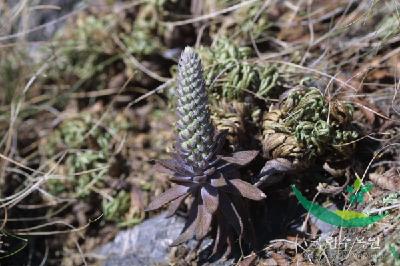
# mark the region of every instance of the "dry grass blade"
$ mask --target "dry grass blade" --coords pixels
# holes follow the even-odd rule
[[[239,236],[241,236],[243,232],[243,224],[242,219],[238,213],[235,206],[234,205],[228,197],[228,196],[221,192],[220,196],[220,200],[221,212],[224,216],[224,220],[228,222],[234,229]]]
[[[250,5],[260,0],[248,0],[224,9],[219,11],[214,12],[210,14],[208,14],[185,20],[181,21],[171,22],[164,22],[166,25],[172,27],[176,26],[180,26],[188,24],[191,24],[205,20],[211,19],[213,18],[238,9],[248,5]]]

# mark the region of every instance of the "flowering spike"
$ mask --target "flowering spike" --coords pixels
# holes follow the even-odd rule
[[[171,245],[176,245],[184,242],[192,238],[203,239],[208,235],[214,240],[213,252],[219,252],[226,246],[229,250],[235,236],[244,241],[255,243],[252,232],[253,228],[246,207],[246,198],[259,201],[265,198],[264,193],[252,185],[240,179],[240,174],[238,167],[244,166],[254,159],[258,152],[254,151],[242,151],[226,156],[220,154],[224,141],[225,134],[221,133],[217,134],[211,120],[201,62],[194,50],[188,47],[182,53],[179,63],[177,98],[177,139],[176,152],[171,159],[159,161],[156,167],[163,172],[173,175],[169,180],[176,185],[160,195],[149,205],[148,210],[153,210],[170,203],[168,215],[175,213],[188,196],[193,199],[189,207],[189,215],[182,233]]]
[[[177,95],[177,110],[178,120],[176,125],[178,134],[178,145],[180,154],[187,164],[199,169],[204,169],[207,165],[207,161],[212,156],[214,132],[214,127],[211,121],[208,105],[208,99],[203,76],[203,71],[200,59],[192,48],[186,47],[181,56],[179,63]]]

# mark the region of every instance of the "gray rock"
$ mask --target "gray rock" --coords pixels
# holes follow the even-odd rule
[[[88,6],[89,2],[97,2],[100,0],[93,0],[88,2],[80,0],[37,0],[23,1],[9,0],[7,3],[9,10],[19,10],[21,3],[29,9],[29,12],[27,16],[20,12],[10,27],[0,27],[0,43],[17,42],[19,38],[23,38],[29,41],[28,53],[35,62],[39,62],[47,57],[41,50],[43,44],[40,42],[51,40],[55,33],[61,30],[68,18],[71,18]],[[2,15],[0,9],[0,17]]]
[[[95,254],[103,258],[103,266],[118,266],[127,265],[131,266],[154,265],[170,265],[169,260],[171,249],[170,245],[178,236],[184,226],[185,219],[177,216],[166,218],[165,213],[147,220],[131,229],[119,232],[114,240],[100,248]],[[227,266],[233,264],[233,260],[221,260],[210,264],[206,263],[201,263],[204,265],[210,265]],[[190,250],[195,248],[197,242],[193,240],[185,245]],[[211,240],[205,240],[200,249],[201,250],[209,244]]]
[[[26,14],[22,12],[17,12],[17,15],[14,19],[12,27],[6,27],[2,32],[0,28],[0,41],[5,40],[11,41],[21,37],[25,37],[30,41],[48,41],[54,34],[65,22],[69,16],[75,14],[73,13],[87,6],[86,2],[79,0],[37,0],[23,1],[9,0],[7,2],[7,6],[11,11],[21,10],[22,6],[28,8],[29,12]]]
[[[28,34],[28,40],[33,41],[45,41],[50,39],[59,28],[63,26],[65,22],[69,15],[73,14],[73,12],[79,10],[78,6],[81,1],[77,0],[36,0],[33,4],[41,5],[45,5],[57,7],[59,9],[38,9],[31,12],[29,19],[29,23],[30,29],[35,29]],[[80,6],[81,8],[85,5],[82,2]]]
[[[173,241],[180,233],[184,225],[184,219],[180,217],[174,216],[170,218],[165,218],[165,215],[160,215],[145,221],[141,224],[131,229],[119,233],[116,237],[113,242],[107,244],[98,251],[99,255],[107,257],[104,263],[105,266],[132,265],[145,265],[164,264],[168,263],[168,256],[170,249],[170,245]]]

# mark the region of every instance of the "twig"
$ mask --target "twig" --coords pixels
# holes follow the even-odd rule
[[[114,35],[112,37],[115,43],[125,52],[125,56],[127,56],[131,63],[140,70],[144,73],[148,75],[150,77],[161,82],[166,82],[170,79],[163,77],[152,71],[147,68],[142,64],[130,53],[127,51],[129,50],[125,45],[119,38],[118,36]]]
[[[276,60],[268,60],[268,62],[282,64],[287,65],[304,70],[308,72],[310,72],[332,79],[337,82],[341,84],[341,85],[351,89],[355,91],[357,91],[357,89],[352,86],[353,85],[348,84],[341,80],[333,76],[315,69],[310,68],[299,65],[294,63]]]
[[[154,89],[143,95],[139,97],[130,103],[125,107],[125,110],[129,109],[130,107],[148,97],[166,88],[172,84],[175,80],[173,79],[169,79],[164,83]]]
[[[170,27],[186,25],[187,24],[192,24],[201,21],[210,19],[229,12],[236,10],[248,5],[252,4],[257,1],[260,1],[258,0],[249,0],[237,4],[227,8],[208,14],[185,20],[178,21],[172,22],[161,22],[164,24]]]

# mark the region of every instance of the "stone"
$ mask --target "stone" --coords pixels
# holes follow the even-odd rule
[[[103,265],[105,266],[132,265],[143,265],[166,264],[168,263],[168,256],[171,249],[169,245],[177,238],[183,228],[185,222],[183,218],[175,216],[166,219],[165,214],[163,214],[147,220],[131,229],[120,232],[116,237],[113,242],[107,244],[100,248],[98,253],[106,258]]]
[[[176,215],[167,218],[165,214],[161,214],[143,222],[135,227],[119,232],[113,241],[104,245],[94,252],[98,257],[102,258],[102,266],[119,266],[165,265],[171,265],[170,259],[178,262],[189,263],[186,261],[182,261],[186,258],[173,257],[172,254],[176,248],[169,246],[179,235],[185,224],[185,219]],[[233,259],[229,260],[221,259],[208,264],[206,258],[200,258],[203,256],[190,254],[191,259],[196,259],[203,260],[202,265],[213,265],[226,266],[234,264]],[[188,252],[195,249],[198,242],[192,240],[187,243],[182,245]],[[211,239],[205,239],[199,249],[201,251],[211,243]]]

